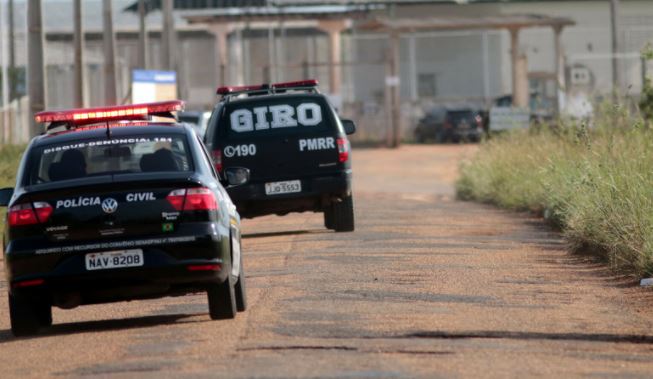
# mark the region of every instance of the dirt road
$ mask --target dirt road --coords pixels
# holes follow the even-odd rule
[[[244,248],[250,309],[233,321],[209,321],[205,295],[84,307],[69,311],[54,310],[55,326],[35,338],[14,339],[9,332],[6,297],[0,301],[0,363],[2,377],[246,377],[269,378],[304,377],[349,378],[434,377],[651,377],[653,369],[653,294],[617,277],[588,258],[567,254],[562,238],[533,217],[501,211],[489,206],[455,201],[452,186],[459,160],[475,149],[469,146],[412,146],[398,150],[358,150],[354,152],[357,231],[338,235],[323,228],[321,215],[307,214],[246,220]]]

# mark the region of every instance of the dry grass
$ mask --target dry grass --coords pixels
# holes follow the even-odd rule
[[[460,198],[492,203],[509,209],[541,212],[545,217],[559,225],[570,242],[577,249],[590,247],[592,251],[602,255],[617,269],[624,269],[639,276],[653,275],[653,132],[640,121],[617,108],[605,110],[592,128],[565,121],[557,130],[521,131],[508,134],[485,143],[475,157],[462,165],[461,176],[456,185],[457,193]]]

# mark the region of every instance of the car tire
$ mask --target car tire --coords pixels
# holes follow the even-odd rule
[[[325,208],[323,213],[324,219],[324,226],[328,229],[334,230],[333,211],[333,205],[331,204]]]
[[[8,296],[11,330],[13,335],[17,337],[33,335],[37,333],[41,325],[40,322],[37,304],[26,299],[15,296],[10,293]]]
[[[52,326],[53,322],[52,313],[52,306],[49,304],[44,302],[37,305],[37,316],[41,327],[48,327]]]
[[[247,302],[246,291],[245,278],[242,259],[242,255],[241,257],[240,268],[238,280],[235,286],[236,304],[236,308],[238,312],[244,312],[247,308]]]
[[[210,318],[214,320],[222,320],[235,318],[237,312],[235,290],[233,283],[232,285],[231,275],[228,275],[227,279],[222,283],[217,284],[215,283],[209,285],[207,289],[209,312]]]
[[[354,221],[354,216],[353,197],[350,195],[342,199],[343,200],[339,202],[334,202],[332,205],[332,215],[333,229],[337,232],[350,232],[355,230]]]

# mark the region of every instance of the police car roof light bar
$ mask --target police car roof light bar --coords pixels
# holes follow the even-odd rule
[[[264,91],[267,92],[273,92],[277,89],[289,90],[290,89],[313,89],[319,85],[319,81],[315,79],[311,79],[307,80],[275,83],[270,85],[266,84],[241,86],[229,86],[219,87],[216,92],[217,94],[222,96],[243,94],[247,93]]]
[[[165,116],[175,111],[182,111],[184,108],[184,102],[180,100],[167,101],[119,106],[102,107],[40,112],[35,115],[36,122],[41,123],[46,123],[67,124],[70,126],[75,126],[106,121],[127,120],[142,120],[149,116]]]
[[[224,95],[256,91],[267,89],[267,85],[248,85],[246,86],[226,86],[218,88],[216,93],[219,95]]]
[[[310,80],[295,81],[291,82],[287,82],[275,83],[270,86],[274,88],[276,89],[297,88],[311,87],[315,87],[319,85],[319,81],[315,79],[308,79]]]

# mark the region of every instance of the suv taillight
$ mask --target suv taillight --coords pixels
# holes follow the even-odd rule
[[[223,168],[222,155],[222,151],[219,149],[217,149],[212,151],[212,157],[215,170],[219,173],[222,173]]]
[[[339,162],[343,163],[347,161],[349,159],[350,145],[349,141],[345,138],[341,138],[343,137],[337,139],[337,143],[339,155]]]
[[[192,211],[203,210],[207,211],[219,209],[217,201],[213,192],[207,188],[193,188],[189,189],[181,189],[172,191],[166,198],[176,211]]]
[[[8,211],[8,220],[11,227],[17,226],[32,225],[40,223],[45,223],[49,218],[53,211],[53,208],[46,202],[35,202],[33,205],[29,203],[25,203],[12,206]]]

